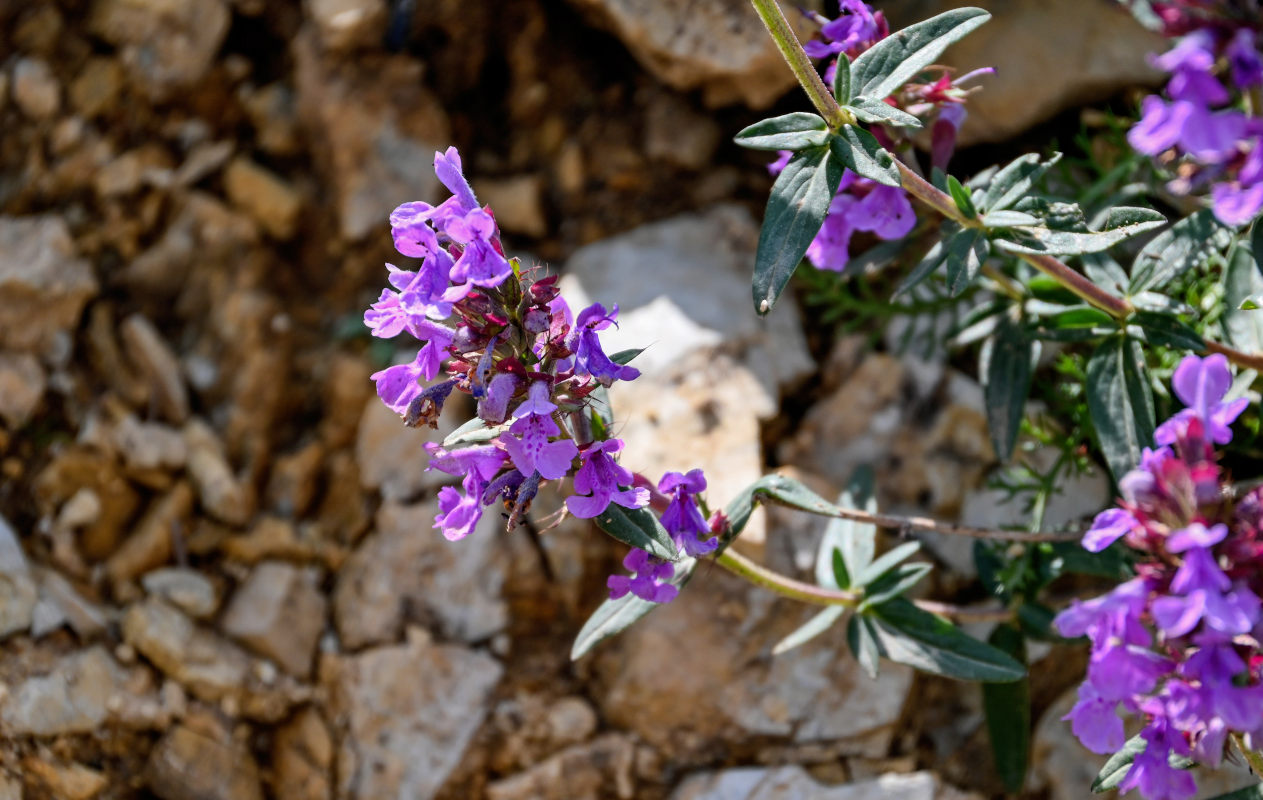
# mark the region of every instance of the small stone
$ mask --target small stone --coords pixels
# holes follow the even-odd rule
[[[52,736],[66,734],[95,732],[110,716],[110,698],[127,683],[127,674],[101,646],[95,646],[86,650],[62,657],[47,674],[29,678],[16,685],[0,707],[0,724],[8,736]]]
[[[23,768],[28,774],[33,776],[46,787],[59,800],[90,800],[98,795],[106,786],[108,781],[105,775],[99,771],[77,763],[65,764],[53,763],[34,757],[29,757],[23,760]]]
[[[208,514],[230,525],[245,526],[253,514],[253,500],[247,487],[235,477],[228,462],[222,446],[214,432],[204,423],[199,420],[193,420],[184,428],[184,435],[188,450],[187,468],[202,507]]]
[[[23,792],[21,780],[0,773],[0,800],[23,800]]]
[[[293,89],[278,81],[253,91],[242,91],[241,97],[244,108],[255,129],[257,144],[265,152],[280,156],[294,155],[301,147],[298,133]]]
[[[146,768],[146,774],[151,792],[164,800],[263,800],[264,796],[257,765],[251,753],[227,735],[215,736],[182,725],[170,731],[151,752]]]
[[[380,491],[383,499],[401,501],[412,499],[425,490],[456,482],[455,477],[437,470],[428,470],[429,457],[424,445],[429,441],[439,441],[470,416],[469,407],[462,397],[454,394],[449,398],[438,421],[438,430],[407,428],[397,414],[385,407],[374,393],[367,398],[363,407],[355,445],[355,455],[360,471],[361,484],[364,489]]]
[[[68,624],[82,640],[92,638],[105,632],[110,620],[102,608],[79,593],[72,584],[55,571],[38,567],[35,572],[39,586],[39,598],[33,616],[31,634],[37,638],[64,624]]]
[[[184,467],[188,456],[188,449],[181,432],[162,423],[142,422],[134,415],[128,413],[113,429],[113,440],[125,462],[131,468],[146,470],[178,471]]]
[[[495,529],[504,526],[496,513],[486,512],[477,534],[458,544],[447,542],[433,526],[437,507],[434,501],[411,505],[385,504],[376,516],[376,531],[367,536],[339,573],[334,596],[334,617],[343,645],[349,649],[393,640],[401,633],[409,611],[435,621],[445,634],[464,641],[479,641],[506,627],[509,613],[500,592],[508,569],[507,555],[497,540]]]
[[[478,181],[475,190],[481,203],[492,206],[498,224],[504,232],[515,233],[538,238],[548,233],[548,225],[543,206],[543,181],[539,175],[519,175],[500,179],[483,179]]]
[[[169,154],[159,145],[146,145],[126,152],[116,158],[99,170],[94,181],[94,188],[99,197],[106,198],[118,197],[132,194],[138,191],[146,179],[157,173],[169,174],[172,165]]]
[[[222,622],[224,632],[258,653],[274,661],[291,674],[301,677],[309,675],[317,641],[325,627],[326,600],[316,584],[317,577],[313,572],[282,562],[265,562],[255,566],[247,580],[234,594]]]
[[[717,122],[710,116],[696,111],[680,97],[673,93],[662,92],[657,94],[649,101],[645,121],[645,153],[651,158],[663,160],[686,169],[700,170],[710,165],[723,134]]]
[[[116,586],[168,562],[172,554],[174,537],[186,534],[192,513],[193,495],[188,483],[180,481],[165,496],[154,502],[121,547],[105,563],[105,572]]]
[[[304,4],[308,14],[316,24],[321,43],[329,51],[342,51],[361,46],[379,45],[385,33],[387,18],[387,0],[306,0]]]
[[[377,648],[358,655],[334,659],[326,673],[340,741],[337,775],[339,796],[370,798],[408,798],[412,800],[431,800],[461,760],[487,712],[490,695],[504,670],[492,657],[456,645],[434,645],[423,632],[410,632],[407,644]]]
[[[48,119],[56,114],[60,106],[60,88],[48,64],[43,60],[31,58],[22,58],[14,65],[12,91],[15,102],[25,115],[33,119],[38,120]]]
[[[67,336],[76,328],[83,306],[99,289],[88,261],[78,258],[67,225],[60,216],[46,215],[22,217],[0,217],[0,349],[45,350],[54,346],[56,340]]]
[[[295,189],[275,174],[244,157],[239,156],[229,164],[224,177],[226,190],[231,201],[254,219],[274,238],[285,240],[293,236],[302,206],[302,199]]]
[[[314,708],[309,707],[302,710],[277,731],[273,741],[272,764],[275,774],[273,788],[278,800],[329,800],[332,796],[332,774],[334,754],[334,743],[326,723]]]
[[[488,785],[486,796],[488,800],[516,800],[529,797],[538,800],[604,800],[609,797],[630,800],[635,794],[631,775],[635,757],[635,747],[631,738],[621,734],[606,734],[584,744],[576,745],[539,762],[522,773],[498,780]]]
[[[37,411],[47,386],[47,377],[38,360],[32,355],[0,352],[0,418],[13,430],[21,428]]]
[[[205,142],[195,145],[189,152],[184,161],[172,177],[176,186],[191,186],[220,169],[232,155],[234,148],[234,142],[225,140],[217,142]]]
[[[142,585],[148,594],[159,597],[193,617],[199,619],[206,619],[213,615],[218,608],[219,602],[218,594],[212,582],[197,570],[181,567],[167,567],[146,572],[142,578]]]
[[[326,452],[324,446],[319,441],[313,441],[295,452],[280,456],[272,468],[266,492],[266,502],[268,507],[277,513],[290,517],[300,517],[308,511],[317,493],[319,475],[324,463]]]
[[[672,795],[670,800],[946,800],[948,787],[940,788],[938,778],[931,772],[885,775],[873,780],[827,787],[815,781],[801,766],[790,765],[776,768],[748,767],[734,768],[689,777]]]
[[[107,113],[115,107],[122,89],[124,77],[123,68],[116,59],[99,56],[95,56],[89,59],[69,87],[70,104],[78,114],[90,119]]]
[[[25,630],[30,627],[38,597],[35,580],[16,533],[4,518],[0,516],[0,639]]]
[[[129,357],[149,383],[157,409],[169,422],[181,424],[189,417],[189,400],[177,358],[156,328],[148,319],[139,314],[132,314],[120,326],[121,339]]]
[[[122,60],[134,80],[155,100],[169,98],[175,91],[196,84],[207,72],[227,33],[230,21],[230,13],[224,0],[96,0],[88,21],[90,30],[119,48]]]

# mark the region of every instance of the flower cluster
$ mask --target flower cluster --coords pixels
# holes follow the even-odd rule
[[[1071,605],[1055,619],[1064,636],[1088,636],[1091,642],[1091,662],[1069,719],[1077,737],[1093,752],[1113,753],[1124,745],[1124,725],[1117,709],[1143,717],[1145,749],[1136,756],[1120,787],[1124,791],[1137,787],[1148,800],[1186,800],[1195,794],[1193,775],[1169,763],[1172,754],[1214,766],[1220,764],[1230,732],[1249,736],[1257,746],[1263,739],[1263,690],[1259,638],[1263,633],[1260,597],[1263,593],[1263,489],[1236,498],[1215,458],[1214,446],[1231,441],[1230,425],[1245,408],[1246,399],[1224,402],[1232,377],[1222,354],[1204,358],[1186,356],[1174,374],[1172,387],[1187,407],[1160,426],[1155,436],[1157,449],[1146,449],[1140,466],[1120,480],[1121,502],[1096,517],[1082,544],[1097,553],[1119,539],[1141,553],[1135,577],[1104,596]]]
[[[1154,65],[1171,74],[1163,97],[1151,95],[1143,100],[1140,119],[1127,135],[1134,149],[1177,166],[1176,177],[1167,187],[1177,194],[1186,194],[1209,187],[1214,215],[1226,225],[1241,225],[1253,219],[1263,207],[1263,119],[1240,110],[1242,94],[1257,93],[1263,85],[1263,59],[1254,22],[1206,16],[1172,3],[1161,9],[1167,30],[1181,35],[1173,49],[1153,59]]]
[[[850,240],[855,232],[870,233],[888,242],[906,236],[915,226],[916,218],[907,195],[902,188],[883,186],[856,175],[847,169],[831,205],[825,222],[806,253],[808,259],[816,268],[837,271],[845,270],[850,256]],[[895,107],[930,122],[931,165],[940,169],[945,167],[955,147],[957,133],[966,116],[963,105],[967,92],[961,83],[992,70],[978,70],[954,79],[946,68],[937,68],[939,77],[928,83],[909,83],[885,101]],[[874,11],[862,0],[842,0],[840,15],[833,21],[814,12],[803,12],[820,25],[820,38],[808,41],[803,47],[811,58],[828,59],[824,78],[832,85],[839,55],[852,59],[889,35],[889,28],[881,11]],[[898,150],[903,143],[901,129],[870,124],[869,129],[887,150]],[[774,176],[782,171],[793,155],[788,151],[782,151],[768,169]]]
[[[416,201],[399,206],[389,218],[397,252],[421,261],[414,271],[388,265],[390,285],[363,317],[374,336],[391,339],[405,332],[422,344],[413,360],[372,374],[380,399],[409,425],[437,427],[438,417],[453,390],[467,393],[477,400],[477,418],[460,448],[428,443],[429,468],[462,478],[460,490],[447,485],[439,491],[436,525],[450,541],[468,536],[481,520],[485,507],[500,499],[506,509],[509,530],[517,524],[545,482],[571,479],[572,491],[564,502],[569,514],[585,519],[599,517],[613,504],[637,510],[649,505],[652,492],[616,460],[624,442],[604,435],[605,427],[593,414],[590,395],[600,387],[637,378],[640,372],[603,352],[598,332],[616,324],[618,308],[593,304],[574,314],[560,294],[554,276],[535,279],[523,273],[519,260],[506,258],[493,212],[479,205],[454,147],[435,155],[435,172],[453,196],[436,206]],[[700,537],[710,532],[699,512],[695,495],[706,487],[704,477],[696,470],[685,476],[669,472],[659,487],[672,497],[662,522],[690,556],[707,552]],[[675,589],[662,583],[673,575],[672,565],[635,549],[626,562],[637,576],[610,578],[611,594],[616,597],[629,591],[658,603],[672,599]]]

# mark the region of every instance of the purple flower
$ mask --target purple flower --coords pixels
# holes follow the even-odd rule
[[[426,443],[425,448],[431,457],[427,469],[435,469],[453,475],[463,476],[469,474],[474,474],[483,482],[490,481],[502,467],[507,459],[506,453],[492,445],[476,445],[449,452],[437,443]]]
[[[1184,121],[1179,141],[1180,147],[1194,158],[1208,164],[1219,164],[1236,154],[1239,142],[1245,135],[1248,120],[1241,112],[1230,111],[1211,112],[1203,106],[1193,105]]]
[[[610,599],[618,599],[630,593],[650,602],[662,603],[671,602],[678,594],[678,588],[666,582],[673,578],[674,570],[672,565],[659,559],[640,549],[632,549],[624,559],[623,564],[626,569],[633,573],[633,576],[613,575],[607,579]]]
[[[510,373],[499,373],[492,378],[484,395],[478,401],[478,416],[487,422],[498,424],[505,420],[509,403],[516,390],[519,378]]]
[[[1113,644],[1094,654],[1088,668],[1088,681],[1101,698],[1110,701],[1120,701],[1136,695],[1147,694],[1157,685],[1158,679],[1170,671],[1173,665],[1170,661],[1145,648],[1134,645]]]
[[[1155,433],[1155,440],[1162,445],[1174,444],[1183,434],[1190,418],[1200,419],[1210,439],[1218,444],[1226,444],[1232,440],[1231,424],[1242,412],[1248,404],[1246,397],[1224,404],[1223,399],[1231,387],[1232,379],[1225,355],[1214,354],[1205,358],[1189,355],[1182,360],[1171,379],[1176,396],[1188,407],[1160,425]]]
[[[472,470],[465,478],[462,484],[465,494],[463,495],[453,487],[447,486],[441,488],[438,494],[438,503],[440,512],[436,517],[435,528],[441,528],[444,536],[451,541],[462,539],[473,531],[482,516],[482,495],[486,485]]]
[[[1149,643],[1150,637],[1140,621],[1150,590],[1147,582],[1142,578],[1135,578],[1120,585],[1108,594],[1085,601],[1076,600],[1055,618],[1054,623],[1061,635],[1070,638],[1086,635],[1092,639],[1094,651],[1104,649],[1115,637],[1126,643],[1142,645]]]
[[[418,382],[425,375],[425,369],[422,364],[422,358],[420,354],[410,363],[392,366],[372,374],[370,378],[375,381],[378,396],[387,407],[399,414],[404,414],[412,400],[421,394],[422,390]]]
[[[852,195],[838,193],[831,201],[829,211],[821,228],[806,251],[806,257],[816,268],[837,271],[844,270],[849,260],[849,246],[854,227],[848,212],[858,202]]]
[[[1194,547],[1208,548],[1224,540],[1228,533],[1227,525],[1220,523],[1209,528],[1201,523],[1193,523],[1187,527],[1179,530],[1171,534],[1167,541],[1167,549],[1172,552],[1179,553]]]
[[[546,380],[537,380],[530,383],[527,399],[520,404],[514,412],[513,417],[520,418],[533,414],[546,416],[557,410],[557,405],[551,401],[551,382]]]
[[[1242,188],[1242,184],[1234,182],[1217,183],[1212,189],[1212,205],[1216,218],[1225,225],[1234,226],[1245,225],[1255,218],[1263,207],[1263,182],[1253,184],[1247,188]]]
[[[1165,735],[1151,731],[1155,728],[1165,729],[1167,725],[1165,718],[1150,724],[1142,734],[1148,741],[1146,749],[1137,755],[1119,788],[1122,793],[1138,787],[1146,800],[1188,800],[1196,794],[1195,780],[1189,772],[1170,766],[1168,759],[1169,747],[1165,742]]]
[[[1143,100],[1140,120],[1128,131],[1127,138],[1132,147],[1139,152],[1149,155],[1156,155],[1174,146],[1183,137],[1185,126],[1193,112],[1195,107],[1192,103],[1179,101],[1169,104],[1156,95],[1150,95]]]
[[[767,168],[769,173],[774,176],[779,175],[789,163],[794,155],[793,151],[786,150],[778,151],[778,156],[776,160],[768,164]]]
[[[1170,584],[1171,591],[1180,594],[1186,594],[1199,589],[1207,589],[1218,592],[1227,591],[1232,583],[1216,562],[1215,558],[1208,548],[1200,547],[1192,547],[1184,555],[1182,563],[1175,573]]]
[[[614,460],[613,455],[622,449],[624,443],[617,438],[593,443],[580,453],[582,465],[574,477],[575,495],[566,498],[566,504],[571,513],[580,518],[593,518],[602,513],[612,502],[627,508],[641,508],[649,502],[649,491],[643,488],[621,488],[633,484],[633,475]]]
[[[1082,545],[1086,550],[1095,553],[1101,552],[1118,539],[1122,537],[1139,525],[1133,515],[1124,509],[1112,508],[1098,514],[1083,538]]]
[[[1154,64],[1165,71],[1172,72],[1173,76],[1167,88],[1168,94],[1174,99],[1191,101],[1206,105],[1216,105],[1226,102],[1229,98],[1228,92],[1211,74],[1215,60],[1213,35],[1206,31],[1195,31],[1182,39],[1176,46],[1166,53],[1154,59]]]
[[[1078,701],[1069,713],[1061,719],[1072,721],[1072,731],[1085,747],[1094,753],[1107,754],[1113,753],[1122,747],[1125,741],[1123,720],[1115,713],[1118,700],[1107,700],[1100,696],[1090,683],[1085,682],[1078,688]]]
[[[1258,50],[1255,31],[1245,28],[1240,28],[1229,42],[1226,51],[1230,67],[1230,73],[1234,84],[1240,89],[1263,85],[1263,61]]]
[[[884,240],[898,239],[908,234],[914,226],[916,221],[914,212],[905,192],[901,188],[877,185],[852,208],[849,216],[857,230],[872,232]]]
[[[549,414],[530,414],[515,421],[508,430],[519,438],[510,436],[502,437],[501,441],[515,466],[522,474],[527,475],[538,472],[542,478],[550,480],[560,479],[569,472],[573,460],[579,450],[571,439],[566,438],[550,442],[550,437],[560,434],[560,430]]]
[[[616,364],[603,351],[597,332],[615,324],[618,312],[617,304],[608,313],[600,303],[594,303],[579,313],[565,345],[575,353],[576,370],[588,374],[604,385],[608,385],[615,380],[631,381],[640,375],[639,370],[629,366]]]
[[[661,517],[661,523],[688,555],[695,558],[709,554],[718,547],[718,538],[712,538],[712,533],[700,511],[695,496],[706,489],[706,481],[701,469],[693,469],[686,474],[667,472],[658,484],[658,490],[672,499]]]

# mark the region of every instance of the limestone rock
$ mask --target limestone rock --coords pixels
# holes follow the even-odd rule
[[[308,14],[315,23],[321,43],[326,49],[333,51],[349,50],[361,46],[377,44],[384,37],[387,18],[387,0],[306,0],[305,5]]]
[[[58,573],[50,569],[36,568],[35,572],[39,586],[39,597],[32,615],[31,634],[37,638],[62,625],[68,625],[83,640],[103,634],[111,620],[105,609],[80,594],[73,585]]]
[[[364,402],[355,444],[356,460],[359,466],[361,487],[379,490],[385,500],[403,501],[413,499],[422,491],[457,482],[458,478],[437,470],[428,470],[429,456],[425,449],[426,442],[441,442],[446,435],[472,416],[470,404],[465,401],[465,396],[454,393],[447,402],[434,430],[428,428],[408,429],[399,416],[384,406],[376,395],[372,394]]]
[[[762,418],[773,416],[781,388],[809,375],[814,366],[806,347],[797,310],[790,297],[783,297],[771,314],[761,319],[750,306],[749,285],[759,228],[746,210],[725,204],[700,214],[685,214],[580,248],[566,263],[563,291],[576,311],[589,301],[620,305],[619,328],[601,332],[606,351],[611,353],[630,348],[647,348],[632,364],[650,374],[695,351],[731,354],[760,380],[764,396]]]
[[[242,526],[248,523],[253,513],[253,498],[247,486],[237,479],[229,465],[222,443],[211,428],[199,420],[195,420],[185,427],[184,434],[188,450],[188,471],[203,509],[213,517],[231,525]]]
[[[4,518],[0,516],[0,639],[30,628],[38,596],[35,580],[16,533]]]
[[[599,737],[587,743],[574,746],[542,761],[523,772],[491,783],[487,788],[487,800],[516,800],[527,797],[542,800],[603,800],[610,798],[629,800],[635,795],[631,774],[635,756],[634,742],[625,735],[611,733]]]
[[[274,238],[284,240],[291,238],[295,231],[302,205],[302,197],[288,182],[245,157],[238,157],[230,163],[224,175],[225,187],[230,200],[253,218]]]
[[[193,496],[188,483],[180,481],[165,496],[154,502],[121,547],[109,557],[105,567],[106,573],[115,584],[130,580],[167,562],[170,558],[173,547],[172,537],[187,529],[192,512]]]
[[[44,60],[29,58],[22,58],[14,65],[12,90],[14,99],[19,108],[29,117],[36,120],[48,119],[56,114],[60,106],[61,90],[48,64]]]
[[[768,107],[796,83],[757,15],[747,2],[728,0],[572,0],[580,8],[590,12],[594,19],[617,34],[640,63],[660,80],[673,88],[687,91],[700,88],[708,105],[717,106],[742,101],[756,110]],[[782,9],[805,40],[810,28],[791,4],[785,3]]]
[[[119,48],[122,61],[135,81],[155,100],[166,99],[176,91],[196,84],[207,72],[227,33],[231,15],[224,0],[95,0],[89,20],[90,30]]]
[[[141,580],[146,593],[159,597],[193,617],[203,619],[210,617],[218,608],[219,598],[214,585],[201,573],[193,569],[182,567],[168,567],[154,570],[146,573]]]
[[[799,744],[827,742],[834,752],[873,756],[885,755],[912,682],[912,669],[884,661],[878,679],[870,680],[846,651],[844,627],[836,626],[802,647],[774,657],[767,654],[771,647],[807,618],[811,610],[797,609],[726,573],[704,569],[675,601],[657,610],[614,639],[602,644],[595,654],[600,690],[594,695],[608,724],[632,730],[650,744],[683,757],[757,736],[780,736]]]
[[[690,777],[671,796],[670,800],[946,800],[963,796],[950,787],[940,787],[937,777],[929,772],[884,775],[874,780],[831,786],[819,784],[799,766],[791,765],[777,768],[743,767]]]
[[[334,616],[343,645],[352,649],[396,639],[402,631],[407,612],[434,621],[447,636],[466,641],[482,640],[503,629],[509,618],[501,590],[508,568],[508,557],[503,548],[501,519],[489,508],[475,533],[460,542],[447,542],[433,526],[437,505],[430,501],[412,505],[385,504],[376,516],[376,530],[368,535],[340,572],[334,595]]]
[[[215,737],[181,724],[168,732],[150,754],[146,772],[150,790],[164,800],[263,800],[263,793],[257,765],[249,751],[226,736]]]
[[[37,410],[45,392],[47,384],[45,372],[36,358],[28,354],[0,353],[0,420],[13,429],[21,428]]]
[[[29,757],[23,760],[23,769],[30,775],[35,777],[59,800],[90,800],[95,797],[106,787],[108,780],[104,774],[98,771],[77,763],[64,764],[51,762],[35,757]]]
[[[987,6],[994,18],[947,50],[941,62],[958,68],[961,73],[980,67],[996,67],[996,73],[971,83],[984,89],[969,97],[969,115],[959,138],[962,144],[1003,141],[1064,109],[1107,98],[1130,86],[1159,83],[1162,75],[1147,63],[1146,55],[1164,51],[1170,44],[1155,32],[1147,31],[1120,5],[1083,0],[1048,3],[1039,0],[1012,0]],[[960,5],[942,0],[896,0],[881,5],[895,30]]]
[[[74,330],[85,303],[97,293],[98,285],[88,261],[78,258],[65,221],[56,215],[22,217],[0,217],[0,348],[24,350],[45,350]]]
[[[523,694],[498,703],[491,718],[496,730],[503,733],[503,739],[497,741],[491,752],[491,768],[499,773],[511,773],[520,769],[526,770],[561,749],[584,742],[591,737],[598,727],[597,712],[587,700],[576,696],[563,697],[551,702],[539,695]]]
[[[117,59],[98,56],[94,56],[88,60],[69,87],[69,101],[74,110],[84,117],[91,118],[104,114],[113,108],[117,102],[124,80],[123,68]]]
[[[331,698],[341,735],[338,762],[339,796],[431,800],[457,765],[486,714],[489,695],[503,672],[501,665],[489,656],[455,645],[434,645],[423,632],[414,632],[405,645],[379,648],[337,660],[329,671]]]
[[[223,631],[258,653],[274,661],[291,674],[301,677],[309,675],[317,641],[325,626],[326,600],[316,584],[317,577],[311,570],[301,569],[285,562],[273,561],[258,564],[233,596],[222,621]]]
[[[120,334],[129,357],[149,383],[156,406],[168,421],[178,424],[183,423],[189,416],[189,399],[177,358],[156,328],[148,319],[139,314],[132,314],[120,325]]]
[[[122,690],[128,675],[101,646],[97,646],[61,658],[47,674],[30,677],[13,687],[10,694],[0,707],[0,724],[8,736],[50,736],[73,733],[87,733],[95,731],[111,717],[111,699]]]
[[[432,168],[434,152],[448,145],[449,133],[447,118],[435,98],[422,87],[421,64],[406,56],[375,56],[336,66],[325,60],[311,30],[303,30],[293,41],[298,116],[313,137],[319,164],[334,191],[333,203],[339,214],[341,235],[355,241],[378,229],[385,232],[389,213],[402,202],[418,200],[433,201],[438,185]]]
[[[481,179],[475,188],[480,203],[492,206],[497,222],[502,230],[508,233],[518,233],[533,237],[543,237],[548,231],[548,224],[543,205],[544,184],[540,175],[518,175],[496,180]]]
[[[128,414],[122,418],[113,430],[113,439],[125,463],[131,468],[145,470],[178,471],[185,466],[188,450],[180,431],[160,423],[142,422],[134,415]]]
[[[279,800],[332,800],[332,772],[335,749],[329,729],[319,713],[311,706],[299,712],[277,732],[273,742],[272,765],[275,772],[274,791]]]

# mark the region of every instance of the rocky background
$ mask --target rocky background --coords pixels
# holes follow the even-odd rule
[[[760,158],[728,143],[760,110],[802,108],[791,78],[743,0],[43,0],[0,0],[0,773],[0,799],[156,797],[171,800],[471,799],[942,800],[996,796],[977,689],[886,665],[878,681],[865,679],[834,633],[781,657],[769,648],[810,613],[714,570],[702,572],[678,601],[576,665],[568,647],[622,554],[606,537],[573,522],[540,532],[557,498],[541,498],[535,526],[506,536],[490,517],[482,533],[453,546],[430,529],[439,474],[423,472],[425,433],[407,430],[375,400],[368,375],[396,355],[367,336],[359,316],[384,283],[389,210],[407,199],[437,200],[432,152],[458,144],[480,197],[494,206],[510,247],[564,273],[567,291],[623,307],[619,344],[645,346],[644,377],[615,393],[630,466],[650,474],[702,465],[719,502],[770,466],[786,465],[831,496],[861,462],[876,466],[883,507],[983,523],[1021,516],[983,486],[993,465],[978,386],[939,353],[923,359],[872,351],[865,337],[836,339],[784,300],[767,322],[749,310],[748,277],[768,180]],[[973,106],[969,142],[1002,142],[1067,109],[1149,80],[1144,54],[1159,45],[1103,0],[1005,0],[994,21],[953,51],[957,64],[1001,67]],[[1085,656],[1062,647],[1034,666],[1037,731],[1030,797],[1082,798],[1099,761],[1079,748],[1060,721]],[[743,546],[786,572],[809,568],[820,523],[776,512],[752,523]],[[965,544],[931,541],[939,597],[980,600]],[[1071,521],[1105,503],[1109,486],[1096,475],[1054,506],[1049,524]],[[900,0],[885,7],[899,25],[952,3]],[[985,165],[1005,150],[980,146],[964,157]]]

